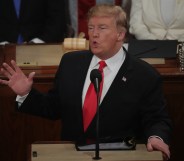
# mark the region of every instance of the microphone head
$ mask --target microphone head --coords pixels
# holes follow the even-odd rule
[[[102,80],[102,76],[100,70],[96,69],[93,69],[90,74],[90,79],[92,83],[95,83],[95,79],[98,79],[99,84]]]
[[[94,86],[96,92],[97,94],[100,90],[100,82],[102,81],[102,77],[101,72],[97,69],[93,69],[90,74],[90,79]]]

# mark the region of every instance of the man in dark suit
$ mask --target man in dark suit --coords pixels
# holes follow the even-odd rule
[[[36,43],[53,42],[62,42],[64,38],[66,30],[65,13],[65,1],[61,0],[20,0],[20,5],[19,14],[20,15],[16,14],[16,10],[14,4],[14,0],[0,0],[0,42],[17,43],[18,38],[21,34],[22,40],[24,42],[29,42],[31,41]]]
[[[171,123],[165,108],[165,102],[163,97],[161,77],[157,71],[145,62],[130,56],[122,50],[122,46],[126,32],[126,15],[120,6],[106,5],[99,5],[92,8],[88,14],[88,30],[90,46],[91,51],[80,51],[68,53],[63,56],[56,74],[54,86],[47,94],[43,94],[32,88],[33,80],[35,72],[30,73],[27,78],[14,61],[10,61],[13,68],[6,63],[3,63],[2,73],[7,76],[8,80],[0,80],[0,83],[7,85],[18,95],[17,100],[19,106],[18,110],[27,113],[52,119],[62,119],[62,131],[61,138],[64,140],[71,140],[75,141],[95,138],[95,116],[92,120],[86,130],[84,129],[83,122],[84,115],[82,111],[84,107],[85,98],[90,81],[89,75],[92,70],[99,67],[99,63],[102,59],[106,64],[103,70],[104,79],[102,92],[100,100],[100,106],[99,110],[100,116],[99,124],[100,128],[100,138],[115,138],[129,136],[133,136],[138,137],[141,130],[141,136],[143,136],[147,144],[148,151],[157,150],[162,151],[165,159],[169,158],[170,154],[168,146],[171,132]]]

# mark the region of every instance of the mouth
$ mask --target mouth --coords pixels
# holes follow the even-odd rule
[[[97,48],[99,45],[100,44],[96,41],[92,41],[91,44],[92,47]]]

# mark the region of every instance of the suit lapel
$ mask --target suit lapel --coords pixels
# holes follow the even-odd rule
[[[92,53],[88,52],[86,53],[85,53],[81,56],[84,58],[80,59],[81,61],[79,64],[81,65],[77,66],[77,73],[75,73],[76,75],[76,80],[78,85],[77,89],[78,87],[78,92],[80,92],[81,97],[82,95],[83,88],[87,73],[92,57],[93,56]]]
[[[126,85],[131,78],[131,74],[130,73],[132,69],[133,71],[133,65],[132,67],[130,60],[129,61],[129,56],[127,53],[126,56],[125,60],[117,74],[108,91],[103,100],[101,104],[101,106],[100,110],[103,110],[103,106],[107,106],[108,100],[113,100],[111,101],[116,100],[112,98],[114,98],[114,93],[121,93],[121,92],[126,86]],[[120,99],[119,101],[121,101]]]
[[[74,99],[72,101],[73,106],[67,107],[72,111],[75,122],[74,120],[75,127],[76,125],[78,130],[79,128],[78,134],[79,132],[82,137],[84,133],[83,128],[83,124],[82,107],[82,93],[85,80],[87,71],[93,55],[90,52],[86,51],[81,51],[79,52],[74,54],[75,59],[69,59],[72,60],[70,63],[72,67],[72,77],[70,77],[76,80],[73,80],[72,88],[72,94],[71,94]],[[75,55],[78,54],[78,56]]]
[[[80,120],[79,122],[83,123],[82,118],[83,118],[82,115],[82,96],[83,88],[85,80],[87,73],[92,57],[93,56],[91,52],[86,52],[82,55],[80,56],[83,57],[77,60],[80,61],[78,66],[75,68],[77,68],[76,73],[72,73],[75,74],[76,82],[75,90],[73,91],[77,92],[75,94],[76,98],[75,101],[76,99],[76,104],[78,108],[77,107],[76,112],[78,113],[77,117],[78,115],[78,120]],[[84,125],[82,124],[81,124],[82,126]]]

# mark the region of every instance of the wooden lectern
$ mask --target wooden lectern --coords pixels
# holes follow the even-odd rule
[[[60,143],[58,144],[32,144],[31,147],[31,157],[27,160],[32,161],[93,161],[93,156],[94,158],[95,152],[93,151],[77,151],[74,144],[70,143],[64,144]],[[162,156],[161,152],[158,151],[148,152],[144,144],[137,144],[136,149],[137,150],[133,150],[107,151],[100,151],[100,157],[101,157],[100,161],[162,161]]]

